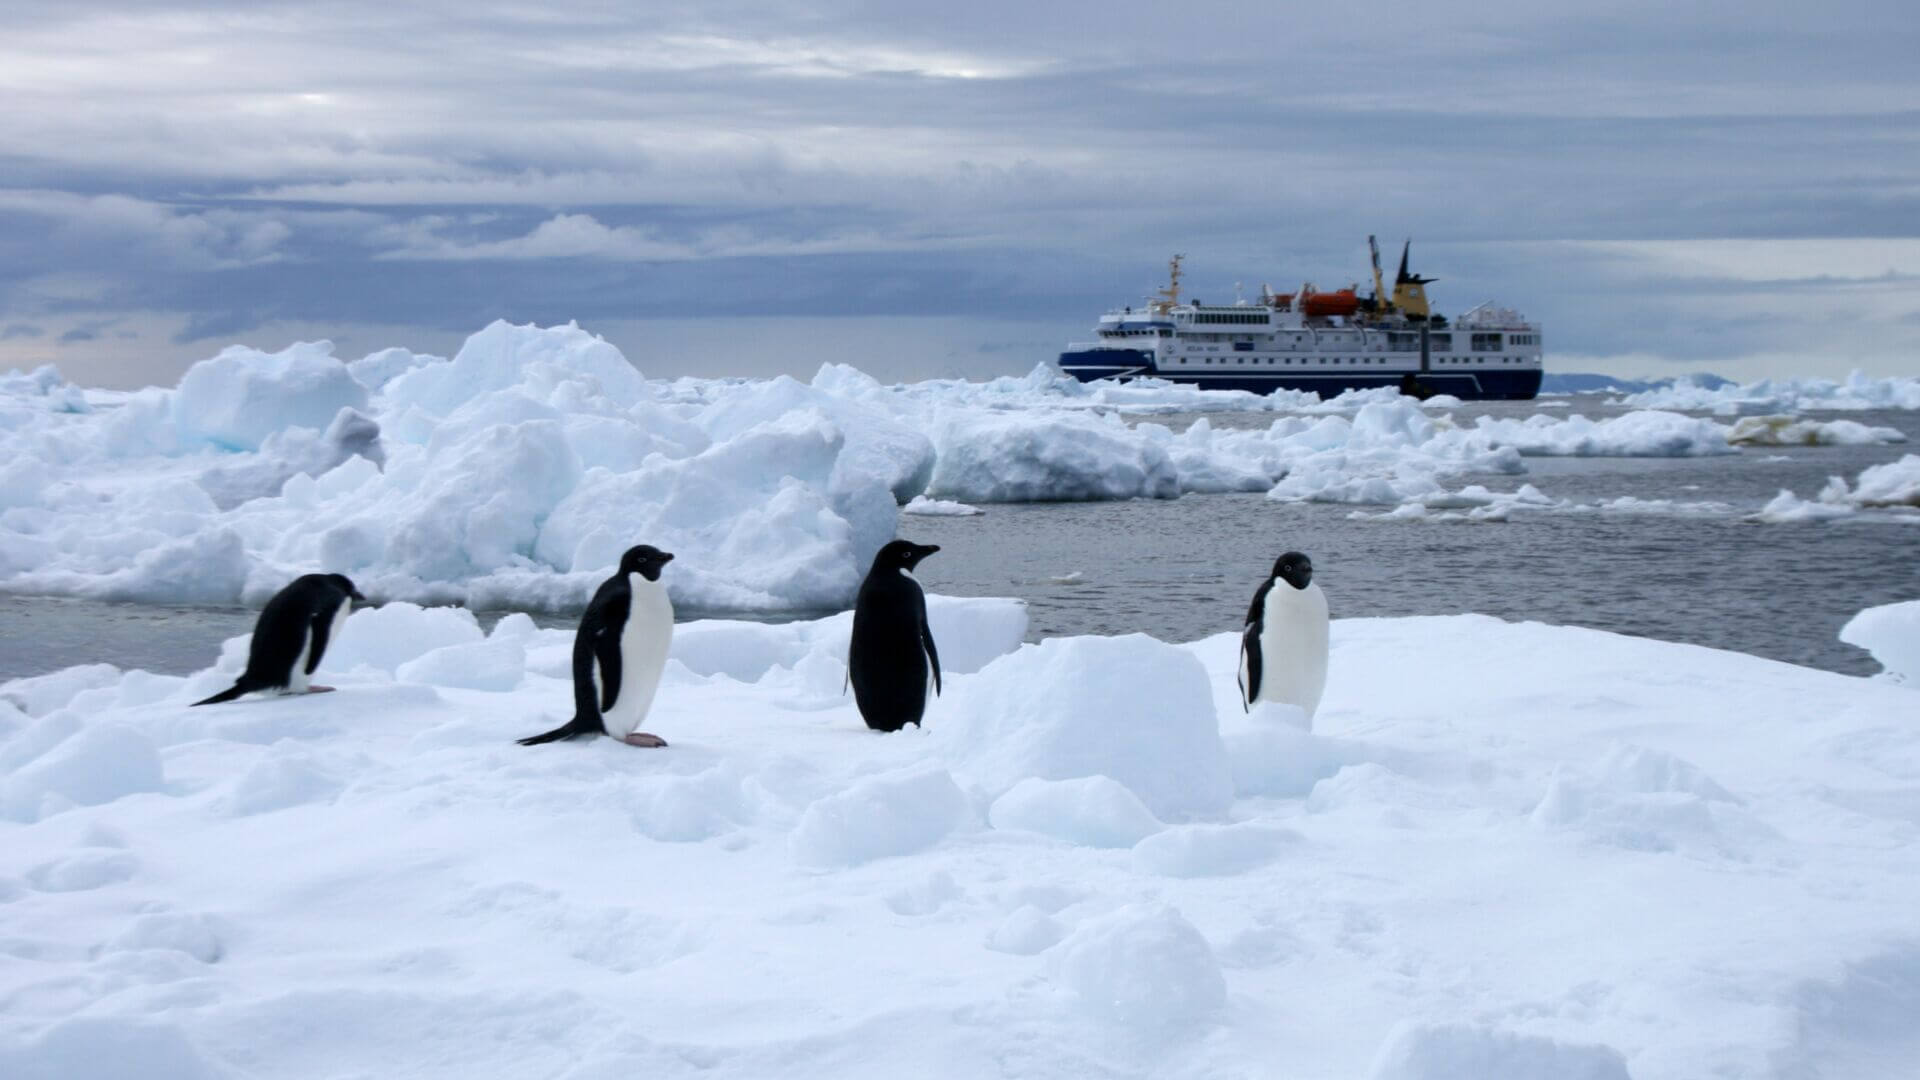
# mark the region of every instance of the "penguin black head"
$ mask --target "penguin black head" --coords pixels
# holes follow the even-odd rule
[[[335,573],[326,575],[328,581],[346,594],[347,598],[351,601],[365,602],[367,598],[359,592],[351,580],[342,574]]]
[[[658,581],[664,565],[675,557],[672,553],[665,552],[649,545],[638,545],[627,550],[622,557],[619,567],[619,572],[622,576],[639,572],[647,581]]]
[[[919,545],[906,540],[895,539],[884,546],[876,556],[874,565],[875,569],[884,568],[892,568],[910,571],[926,557],[940,550],[937,545]]]
[[[1288,552],[1279,557],[1274,566],[1272,576],[1283,580],[1296,589],[1304,590],[1311,583],[1312,573],[1312,563],[1306,554],[1298,552]]]

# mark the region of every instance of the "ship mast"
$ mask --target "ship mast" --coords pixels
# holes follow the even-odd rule
[[[1154,311],[1164,313],[1179,303],[1180,283],[1182,273],[1181,266],[1184,254],[1176,254],[1171,257],[1169,265],[1169,284],[1154,295],[1158,298],[1151,304]]]
[[[1368,240],[1371,257],[1373,278],[1375,287],[1374,294],[1376,314],[1383,316],[1392,305],[1384,288],[1379,253],[1375,236],[1370,233]]]

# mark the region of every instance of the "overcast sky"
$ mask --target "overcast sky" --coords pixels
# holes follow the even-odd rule
[[[1753,375],[1920,372],[1920,21],[1912,1],[1556,4],[1504,0],[1404,4],[1096,3],[424,3],[174,4],[158,0],[9,0],[0,13],[0,369],[55,361],[70,378],[97,385],[171,384],[186,365],[234,342],[270,349],[326,337],[348,358],[390,345],[446,354],[491,319],[579,324],[612,340],[648,375],[810,373],[823,360],[846,360],[886,378],[1022,372],[1162,281],[1167,255],[1185,252],[1190,293],[1208,301],[1363,278],[1369,232],[1394,254],[1406,237],[1443,313],[1495,298],[1544,323],[1550,370]]]

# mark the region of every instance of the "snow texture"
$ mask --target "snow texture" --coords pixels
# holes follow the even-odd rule
[[[1910,688],[1679,644],[1474,616],[1335,621],[1328,692],[1310,732],[1288,715],[1239,709],[1234,632],[1177,645],[1138,636],[1022,643],[1019,604],[932,597],[935,630],[963,654],[921,730],[871,733],[842,692],[847,616],[784,625],[694,621],[678,634],[649,723],[672,747],[641,752],[602,738],[527,749],[511,743],[568,715],[570,634],[509,617],[485,635],[465,612],[398,603],[354,613],[320,671],[339,692],[189,708],[238,670],[247,640],[228,641],[216,666],[182,679],[92,666],[0,687],[0,1076],[174,1078],[763,1076],[1440,1077],[1690,1080],[1695,1077],[1898,1076],[1913,1062],[1919,992],[1920,740]],[[1864,613],[1852,635],[1876,648],[1915,640],[1906,604]],[[1364,678],[1416,657],[1420,679]]]

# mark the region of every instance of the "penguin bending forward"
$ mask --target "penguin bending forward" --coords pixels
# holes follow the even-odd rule
[[[1329,620],[1327,602],[1320,587],[1312,583],[1312,565],[1305,553],[1287,552],[1276,561],[1270,577],[1260,585],[1249,607],[1242,643],[1239,681],[1246,708],[1261,700],[1296,705],[1311,719],[1324,691],[1329,647]]]
[[[572,660],[575,716],[557,729],[517,740],[520,745],[531,746],[561,740],[605,734],[637,747],[655,748],[667,746],[663,739],[637,730],[647,714],[659,683],[673,634],[673,609],[665,586],[660,583],[662,568],[675,557],[646,544],[626,550],[615,574],[598,587],[576,631]]]
[[[366,601],[348,578],[339,574],[308,574],[295,579],[267,601],[256,622],[245,670],[231,688],[198,702],[194,706],[227,702],[253,691],[270,690],[288,694],[328,692],[331,687],[309,685],[308,681],[350,612],[352,600]]]
[[[860,713],[870,729],[889,732],[920,723],[927,704],[929,673],[935,695],[940,691],[940,667],[935,643],[927,622],[924,592],[910,572],[922,559],[940,549],[935,545],[920,545],[896,539],[881,548],[859,590],[854,611],[848,657],[848,674]]]

